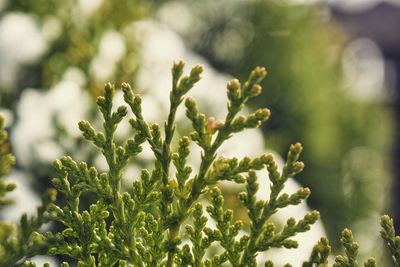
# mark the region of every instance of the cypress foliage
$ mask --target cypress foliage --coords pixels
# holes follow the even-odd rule
[[[114,84],[106,83],[103,95],[97,98],[97,105],[103,119],[102,129],[96,129],[87,121],[80,121],[79,127],[84,138],[101,151],[108,165],[108,171],[100,173],[93,167],[84,162],[77,162],[67,155],[53,162],[56,174],[52,181],[54,187],[43,198],[43,203],[35,217],[22,216],[19,224],[10,226],[1,224],[0,266],[12,266],[16,265],[35,266],[28,258],[39,254],[64,255],[76,261],[79,266],[258,266],[257,255],[272,248],[297,248],[298,244],[295,239],[298,233],[307,232],[319,217],[318,211],[312,211],[297,221],[292,217],[281,227],[271,221],[271,216],[279,210],[291,205],[297,205],[309,197],[310,189],[302,188],[293,194],[282,193],[286,182],[304,169],[304,163],[298,160],[303,149],[299,143],[290,146],[284,166],[281,171],[272,155],[267,154],[251,159],[224,158],[218,155],[218,148],[236,133],[261,126],[270,116],[270,111],[264,107],[246,116],[239,114],[249,99],[256,97],[261,93],[260,83],[267,74],[265,68],[258,67],[253,70],[246,81],[242,83],[235,79],[227,83],[227,114],[225,120],[217,120],[200,112],[195,99],[185,96],[201,78],[203,68],[197,65],[184,77],[184,62],[176,62],[172,68],[172,88],[170,94],[170,107],[164,127],[147,122],[142,113],[142,101],[139,95],[134,94],[129,84],[123,82],[121,86],[127,106],[113,107],[113,98],[116,88]],[[121,185],[125,167],[142,152],[142,146],[146,141],[154,153],[154,164],[151,170],[143,169],[139,179],[135,179],[130,190],[126,191]],[[249,219],[248,232],[245,223],[235,219],[233,210],[224,208],[224,198],[218,185],[221,180],[244,185],[244,190],[237,196],[247,210]],[[342,233],[341,241],[346,254],[336,256],[333,267],[358,266],[357,257],[359,245],[355,242],[351,230],[345,229]],[[396,266],[400,265],[400,237],[395,235],[392,219],[383,215],[381,234],[388,246]],[[328,257],[331,251],[328,239],[322,238],[315,247],[309,259],[303,266],[328,266]],[[176,112],[183,102],[186,109],[186,115],[193,129],[179,140],[177,149],[172,144],[176,127],[175,120]],[[7,148],[7,136],[2,127],[4,122],[1,118],[1,174],[7,173],[14,161]],[[258,177],[257,170],[268,169],[271,191],[268,200],[257,200],[255,196],[259,186],[257,181],[268,177]],[[119,123],[127,117],[129,108],[134,115],[129,120],[133,133],[132,138],[120,143],[114,137]],[[194,169],[187,164],[192,142],[201,148],[201,164]],[[62,224],[64,228],[61,232],[38,233],[40,226],[50,220]],[[91,194],[91,206],[86,210],[79,205],[81,197]],[[15,187],[1,181],[2,196]],[[56,191],[66,199],[64,204],[55,203]],[[377,266],[371,257],[363,266]],[[264,266],[273,266],[272,261],[265,261]],[[204,204],[204,199],[208,199],[208,204]],[[15,229],[7,232],[8,227]]]

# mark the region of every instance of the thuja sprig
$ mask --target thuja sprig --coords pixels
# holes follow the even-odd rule
[[[335,258],[335,262],[332,267],[358,267],[359,265],[357,260],[357,256],[359,247],[358,243],[354,241],[352,232],[348,229],[344,229],[341,237],[340,241],[345,251],[345,255],[337,255]],[[323,237],[318,242],[313,249],[309,261],[303,263],[302,267],[328,267],[328,259],[331,249],[328,239]],[[374,258],[370,258],[362,265],[365,267],[376,267],[376,262]]]
[[[207,211],[210,215],[212,219],[216,222],[217,229],[212,232],[208,231],[207,235],[220,243],[220,244],[224,249],[223,256],[226,257],[233,266],[238,266],[240,260],[240,256],[248,240],[247,236],[242,237],[239,241],[236,241],[236,238],[243,226],[242,221],[233,221],[233,212],[231,209],[225,210],[223,208],[224,200],[220,190],[217,188],[213,188],[211,191],[211,205],[207,206]]]
[[[53,188],[43,194],[42,201],[42,205],[37,208],[37,216],[28,216],[27,214],[23,214],[20,219],[19,223],[14,224],[0,223],[0,266],[13,266],[16,264],[20,264],[25,261],[26,258],[39,254],[44,253],[46,249],[46,245],[41,239],[36,236],[35,232],[38,231],[41,226],[48,221],[47,214],[50,204],[55,201],[56,192]],[[10,203],[12,201],[4,197],[6,193],[15,189],[15,184],[7,183],[3,180],[3,176],[9,172],[15,163],[15,157],[11,154],[8,139],[8,135],[4,128],[4,118],[0,115],[0,207]]]
[[[292,237],[298,233],[307,231],[310,227],[319,217],[319,213],[314,211],[308,214],[298,223],[291,217],[281,231],[276,231],[276,226],[267,220],[280,208],[298,204],[310,195],[309,189],[303,188],[291,195],[281,194],[282,186],[287,180],[289,175],[293,175],[301,171],[303,164],[297,161],[302,147],[297,144],[291,147],[282,175],[278,172],[276,164],[271,155],[265,155],[252,161],[246,158],[239,165],[237,160],[224,160],[217,164],[225,164],[225,169],[235,169],[240,166],[248,171],[246,191],[240,194],[240,198],[249,211],[249,217],[252,222],[250,235],[245,234],[240,237],[238,236],[243,227],[242,221],[233,221],[233,210],[223,208],[224,200],[219,189],[215,187],[210,189],[211,199],[207,211],[215,222],[216,230],[205,227],[207,220],[202,214],[200,207],[196,206],[196,215],[193,222],[197,227],[186,226],[187,233],[193,245],[192,252],[186,244],[182,249],[177,262],[195,266],[217,266],[227,261],[233,266],[257,266],[256,255],[273,247],[295,248],[298,244]],[[268,201],[257,201],[255,195],[258,189],[256,170],[260,169],[266,165],[269,166],[271,185],[271,193]],[[202,265],[200,263],[203,257],[205,248],[209,247],[212,242],[217,242],[223,248],[222,253],[216,256],[219,262],[206,259]],[[265,266],[270,266],[272,262],[267,262]],[[193,263],[197,257],[197,264]],[[203,241],[206,245],[202,247]],[[250,165],[255,169],[249,168]]]
[[[54,189],[50,189],[42,196],[42,205],[37,208],[37,214],[34,216],[28,216],[27,214],[23,214],[18,224],[9,225],[10,229],[0,240],[0,266],[12,266],[23,263],[26,259],[36,255],[46,253],[48,246],[41,236],[36,233],[43,224],[49,221],[47,214],[49,212],[50,206],[55,200],[56,192]],[[6,227],[6,225],[1,223],[0,228]]]
[[[393,261],[396,267],[400,265],[400,237],[396,235],[393,223],[393,220],[387,215],[385,215],[381,217],[381,226],[382,228],[380,233],[382,237],[389,249],[391,253]]]
[[[180,255],[177,259],[177,263],[183,266],[192,266],[199,267],[204,265],[203,259],[208,249],[215,240],[215,236],[212,234],[212,230],[206,227],[207,219],[203,214],[203,206],[199,203],[195,203],[193,210],[193,225],[188,224],[185,228],[186,230],[186,234],[193,245],[191,249],[186,243],[180,251]],[[208,233],[207,235],[204,233]]]
[[[304,262],[302,266],[305,267],[315,267],[313,266],[320,267],[328,267],[328,258],[331,252],[331,247],[327,238],[323,237],[322,237],[314,247],[310,256],[310,257],[309,261]]]
[[[266,69],[257,67],[250,75],[248,80],[242,88],[237,80],[229,82],[227,86],[228,90],[228,113],[224,122],[217,121],[213,118],[206,119],[205,115],[199,112],[196,102],[193,98],[186,98],[185,105],[187,109],[186,113],[187,117],[191,120],[194,130],[190,137],[203,149],[201,160],[202,159],[198,174],[193,179],[190,193],[188,198],[180,202],[177,210],[179,221],[185,218],[192,205],[199,197],[203,189],[213,181],[206,180],[209,169],[216,157],[217,149],[234,133],[248,128],[252,128],[260,126],[262,122],[268,119],[270,114],[269,109],[261,109],[250,115],[248,119],[254,122],[251,125],[245,122],[240,125],[236,125],[236,128],[232,127],[232,121],[243,107],[250,97],[258,96],[261,92],[261,87],[259,84],[266,75]],[[180,228],[175,226],[171,229],[172,237],[176,235],[177,230]],[[170,267],[173,257],[173,253],[169,253],[169,257]],[[218,131],[218,133],[213,141],[212,136]],[[230,91],[235,91],[234,95]]]
[[[128,84],[122,84],[124,99],[136,116],[129,121],[136,133],[134,137],[123,144],[117,144],[113,138],[118,125],[127,113],[127,109],[122,106],[113,111],[112,102],[115,90],[113,85],[106,84],[104,95],[97,99],[97,104],[103,116],[103,131],[96,130],[88,121],[79,122],[79,127],[84,137],[100,149],[110,169],[104,173],[98,173],[96,169],[83,162],[78,163],[68,156],[54,162],[57,174],[52,183],[59,192],[65,195],[66,203],[64,207],[51,206],[51,217],[65,225],[66,229],[61,233],[48,233],[41,237],[54,246],[48,251],[52,254],[64,254],[76,259],[81,266],[112,265],[116,263],[127,262],[136,266],[157,265],[166,260],[165,265],[172,266],[177,260],[188,261],[187,247],[181,250],[178,247],[182,238],[180,226],[192,213],[194,204],[207,187],[217,185],[219,180],[227,180],[239,183],[245,182],[244,173],[261,169],[270,162],[268,156],[252,159],[246,157],[240,161],[221,157],[216,160],[218,148],[235,133],[245,129],[257,127],[270,116],[269,109],[260,109],[246,117],[237,115],[249,98],[259,95],[261,91],[260,83],[266,74],[265,68],[256,68],[242,86],[236,79],[228,83],[228,113],[224,122],[200,113],[193,98],[187,98],[185,103],[187,116],[192,122],[194,132],[181,138],[177,152],[172,152],[171,144],[175,130],[175,118],[178,107],[183,102],[184,96],[200,78],[202,66],[195,66],[188,76],[183,76],[184,63],[178,61],[172,68],[172,89],[170,95],[170,109],[164,127],[164,136],[158,124],[148,124],[142,114],[141,97],[136,95]],[[133,183],[132,194],[122,193],[121,182],[123,169],[132,157],[141,152],[141,145],[145,140],[150,144],[156,159],[153,171],[143,170],[140,179]],[[242,223],[238,222],[231,224],[229,232],[218,218],[223,215],[208,210],[216,221],[223,238],[217,239],[225,247],[237,235]],[[192,169],[187,164],[191,139],[202,148],[202,159],[198,173],[191,177]],[[234,250],[228,249],[227,253],[205,261],[204,264],[222,264],[228,257],[231,262],[239,262],[240,254],[244,249],[246,238]],[[79,205],[81,194],[90,193],[96,196],[89,211],[81,211]],[[204,251],[216,239],[206,235],[201,246]],[[192,262],[202,262],[195,258],[205,253],[198,247]],[[171,161],[176,169],[176,177],[170,177],[170,169]],[[223,211],[224,217],[232,218],[232,211]],[[193,219],[199,220],[198,215],[198,205]],[[175,258],[178,251],[182,251],[182,258]],[[197,232],[203,226],[197,223]],[[291,198],[283,201],[297,202]],[[108,228],[106,221],[112,222]],[[287,238],[282,235],[282,240]]]
[[[290,146],[284,166],[280,170],[272,155],[267,154],[254,158],[227,158],[218,154],[218,148],[236,133],[246,129],[258,127],[270,117],[270,110],[262,108],[245,117],[240,112],[249,99],[260,94],[262,89],[260,83],[266,74],[266,69],[259,67],[255,68],[243,85],[235,79],[227,83],[228,111],[224,121],[201,113],[194,98],[185,96],[201,78],[202,66],[196,66],[184,77],[184,62],[177,62],[172,66],[172,88],[170,94],[170,108],[163,128],[156,124],[148,123],[142,115],[141,97],[135,94],[129,84],[123,83],[121,87],[126,102],[135,116],[129,120],[133,130],[133,137],[119,144],[114,137],[118,124],[128,115],[126,106],[113,107],[113,99],[116,88],[111,84],[105,84],[104,95],[97,98],[97,104],[103,119],[102,130],[95,129],[89,121],[80,121],[79,127],[85,139],[93,143],[102,153],[108,165],[108,171],[100,173],[93,167],[84,162],[79,163],[66,156],[55,161],[56,176],[52,181],[57,191],[65,196],[65,205],[59,207],[53,203],[55,196],[55,190],[46,195],[36,217],[23,216],[14,237],[1,240],[2,252],[0,263],[10,267],[36,254],[66,255],[76,260],[81,267],[106,266],[185,266],[204,267],[232,265],[242,267],[257,266],[257,255],[272,248],[296,248],[298,244],[295,239],[296,234],[308,231],[319,217],[318,211],[312,211],[297,221],[290,217],[280,229],[270,219],[280,209],[301,203],[311,194],[309,188],[300,188],[296,193],[288,194],[283,192],[286,181],[303,170],[304,165],[299,159],[302,149],[299,143]],[[219,181],[228,181],[245,185],[245,191],[239,194],[239,198],[247,210],[249,225],[234,219],[234,212],[224,207],[225,202],[219,186]],[[151,170],[143,169],[130,188],[122,188],[124,168],[132,159],[140,154],[143,142],[148,142],[154,153],[154,165]],[[341,242],[345,249],[345,255],[336,256],[334,267],[357,267],[358,244],[354,241],[351,231],[346,229],[342,234]],[[399,267],[399,237],[395,235],[391,219],[385,215],[381,220],[382,230],[381,234],[392,253],[395,264]],[[327,267],[330,250],[329,241],[323,237],[315,247],[304,267]],[[178,108],[184,101],[186,114],[194,130],[181,137],[176,148],[172,146],[176,126],[175,119]],[[40,234],[35,231],[50,218],[64,225],[62,232]],[[201,148],[201,164],[192,168],[188,163],[191,141]],[[257,200],[258,179],[269,179],[271,192],[266,200]],[[0,166],[6,170],[13,160],[8,151],[0,150]],[[216,227],[209,226],[200,201],[201,196],[209,200],[206,210]],[[86,210],[81,207],[80,200],[83,194],[90,194],[91,206]],[[258,177],[256,170],[268,169],[268,177]],[[4,131],[0,127],[0,145],[6,144]],[[374,259],[369,259],[363,266],[372,267],[376,265]],[[33,262],[25,261],[24,266],[35,266]],[[273,267],[272,261],[266,261],[263,265]],[[67,262],[61,265],[67,267]]]
[[[8,141],[8,133],[4,129],[4,119],[0,114],[0,208],[10,203],[9,199],[5,198],[5,194],[15,189],[15,184],[11,183],[6,183],[3,176],[10,172],[11,168],[15,163],[15,158],[10,152],[10,147]]]
[[[251,230],[248,243],[241,259],[241,266],[246,266],[246,264],[251,264],[248,266],[256,266],[255,257],[258,251],[264,251],[272,247],[284,247],[288,248],[297,247],[297,243],[294,240],[288,239],[297,233],[307,231],[311,225],[318,219],[319,213],[315,211],[308,214],[301,220],[297,222],[292,218],[289,219],[281,232],[275,233],[275,227],[272,223],[267,223],[268,219],[280,209],[290,205],[296,205],[309,196],[310,190],[306,188],[299,189],[296,193],[289,195],[285,193],[281,194],[285,183],[289,177],[302,171],[304,164],[298,161],[302,148],[300,144],[295,144],[290,147],[285,165],[281,174],[278,170],[278,166],[271,155],[266,156],[265,159],[271,183],[271,189],[270,198],[266,201],[256,200],[255,196],[258,189],[257,177],[255,171],[250,171],[247,180],[246,192],[240,193],[240,199],[248,210],[248,214],[251,221]]]
[[[255,86],[259,89],[262,88],[256,83],[261,81],[265,77],[266,73],[265,68],[256,68],[251,74],[245,86],[241,87],[240,83],[236,80],[229,82],[227,86],[228,90],[228,113],[224,122],[215,123],[213,131],[206,131],[206,122],[204,114],[199,113],[196,103],[193,98],[187,98],[185,103],[187,110],[186,115],[192,122],[193,127],[195,131],[191,135],[192,139],[203,149],[202,157],[202,161],[199,169],[199,173],[194,177],[191,193],[188,199],[185,201],[182,212],[186,212],[193,202],[198,198],[202,191],[213,179],[207,180],[207,174],[216,157],[217,150],[225,141],[231,137],[233,133],[249,128],[245,122],[233,125],[233,121],[246,102],[248,101],[249,97],[253,97],[261,93],[261,91],[254,92],[250,95],[247,91],[251,90],[250,85]],[[261,123],[269,118],[270,113],[268,109],[261,109],[248,116],[257,121],[252,128],[260,126]],[[217,135],[214,140],[209,138],[218,131]]]
[[[353,235],[351,230],[345,228],[342,232],[341,243],[345,250],[345,255],[339,255],[335,257],[335,262],[332,267],[358,267],[359,265],[357,261],[357,257],[358,253],[359,245],[358,243],[354,241]],[[376,263],[374,259],[373,258],[369,258],[363,265],[365,267],[375,267]]]
[[[96,259],[93,255],[97,255],[98,265],[108,266],[127,261],[142,267],[143,263],[139,256],[139,247],[135,245],[136,234],[143,225],[144,214],[143,207],[138,205],[143,196],[138,196],[135,200],[130,194],[121,192],[122,170],[132,157],[141,152],[141,145],[146,139],[146,134],[139,130],[133,139],[129,139],[123,144],[117,144],[113,138],[118,125],[127,113],[126,107],[122,106],[113,111],[112,101],[115,89],[113,85],[106,83],[104,95],[97,99],[97,104],[103,116],[103,131],[96,131],[88,121],[81,121],[78,126],[86,139],[93,142],[101,151],[109,167],[109,172],[99,174],[94,167],[89,167],[85,162],[77,163],[69,157],[64,157],[54,163],[57,173],[56,178],[53,179],[53,183],[57,190],[65,195],[67,205],[62,208],[56,206],[52,207],[52,218],[64,224],[67,228],[60,234],[47,233],[44,237],[53,247],[49,250],[49,254],[64,254],[78,260],[78,266],[96,266]],[[96,198],[89,211],[79,212],[79,200],[81,195],[88,192],[95,194]],[[139,186],[133,186],[139,191],[144,188],[150,194],[146,177],[146,171],[142,176],[144,182]],[[112,221],[110,227],[106,227],[106,222],[112,213]]]
[[[169,234],[168,247],[170,248],[167,266],[172,266],[176,250],[176,246],[179,242],[177,237],[179,230],[180,219],[170,206],[173,200],[173,193],[170,185],[169,172],[172,155],[171,150],[171,143],[175,130],[175,118],[178,107],[183,100],[183,96],[200,80],[203,69],[202,66],[195,66],[188,76],[182,77],[183,73],[184,63],[181,61],[174,64],[172,68],[172,89],[170,93],[170,108],[168,116],[164,126],[165,132],[165,137],[162,141],[159,128],[153,126],[153,131],[149,130],[149,126],[145,122],[141,113],[140,101],[138,96],[134,96],[132,90],[127,86],[123,87],[125,101],[129,104],[137,120],[131,119],[132,126],[137,129],[144,129],[147,139],[150,144],[161,167],[162,173],[162,182],[163,186],[161,189],[163,200],[161,206],[162,218],[169,218],[165,223],[169,229]],[[182,174],[182,170],[178,169],[179,179],[180,183],[186,174]],[[182,192],[182,182],[180,186]]]
[[[226,158],[222,156],[215,160],[210,170],[207,174],[206,180],[211,184],[214,182],[216,182],[224,180],[233,181],[237,183],[244,183],[246,180],[243,174],[251,170],[260,170],[264,168],[268,162],[270,156],[266,155],[262,155],[262,156],[252,159],[245,157],[240,161],[236,158]]]

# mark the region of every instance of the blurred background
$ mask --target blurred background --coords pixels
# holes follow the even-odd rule
[[[290,144],[299,141],[306,147],[302,158],[306,165],[305,171],[295,178],[298,183],[311,188],[312,194],[307,206],[321,212],[322,231],[330,238],[335,252],[339,250],[339,236],[344,227],[352,228],[357,241],[361,243],[361,258],[373,256],[385,262],[386,256],[379,245],[379,215],[385,213],[392,215],[400,228],[400,169],[397,165],[400,161],[400,105],[399,101],[400,55],[400,1],[360,0],[233,0],[174,1],[140,0],[123,0],[114,2],[105,0],[38,0],[34,1],[14,0],[0,0],[0,113],[5,116],[17,164],[9,179],[16,181],[19,186],[15,196],[17,203],[1,213],[4,219],[17,220],[21,211],[32,211],[39,201],[40,195],[50,184],[52,173],[51,161],[65,154],[71,155],[77,160],[82,160],[104,169],[104,160],[82,140],[76,125],[80,119],[99,120],[93,99],[102,92],[103,84],[108,81],[116,83],[129,82],[144,96],[145,115],[148,120],[162,122],[170,81],[170,67],[173,60],[184,59],[189,67],[199,63],[206,65],[205,80],[199,86],[205,89],[193,93],[210,113],[222,118],[224,111],[225,82],[234,77],[245,79],[253,67],[261,65],[268,69],[269,75],[263,83],[264,91],[262,96],[251,103],[249,109],[268,106],[274,114],[261,130],[230,144],[238,151],[272,151],[284,157]],[[149,154],[128,168],[127,173],[135,177],[140,168],[148,166]],[[129,129],[122,127],[119,132],[120,139],[129,134]]]

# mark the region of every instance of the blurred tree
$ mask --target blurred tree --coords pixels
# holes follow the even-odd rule
[[[390,78],[389,85],[394,92],[394,94],[388,102],[394,105],[394,111],[396,118],[396,134],[393,139],[395,144],[393,162],[395,179],[392,187],[393,199],[391,205],[394,213],[393,215],[396,229],[400,231],[400,208],[399,204],[400,198],[400,171],[400,140],[399,136],[400,130],[399,117],[400,119],[400,84],[398,80],[400,77],[400,35],[397,34],[397,25],[400,25],[400,8],[397,4],[384,1],[377,1],[376,5],[372,6],[368,9],[363,10],[356,12],[346,11],[336,7],[332,8],[334,19],[344,26],[348,26],[348,30],[354,39],[361,38],[367,38],[373,41],[380,49],[388,69]]]
[[[2,107],[10,107],[18,99],[22,90],[26,88],[41,88],[48,89],[52,87],[58,82],[68,69],[75,68],[87,76],[87,86],[94,95],[98,95],[103,83],[113,76],[116,80],[132,81],[137,64],[136,55],[137,41],[129,31],[129,25],[133,22],[149,16],[153,10],[155,1],[136,0],[132,1],[119,1],[117,5],[109,1],[81,1],[77,0],[59,1],[52,0],[26,1],[8,1],[1,14],[3,18],[10,14],[24,14],[31,17],[39,28],[41,36],[46,42],[46,48],[42,57],[34,63],[24,65],[12,88],[4,88],[4,84],[0,84],[0,87],[4,98],[0,98]],[[115,66],[100,66],[112,62]],[[108,45],[113,47],[107,50]],[[4,97],[5,92],[9,93]]]
[[[135,0],[131,1],[120,1],[116,4],[109,1],[85,1],[77,0],[57,1],[53,0],[25,1],[7,1],[0,15],[0,29],[4,30],[1,41],[6,44],[0,45],[0,55],[19,53],[22,48],[27,50],[31,49],[32,44],[19,44],[19,42],[36,40],[36,45],[41,47],[36,53],[35,60],[26,60],[18,59],[27,55],[15,55],[10,59],[20,63],[16,72],[10,82],[0,82],[0,107],[12,110],[15,115],[17,124],[21,114],[15,114],[22,95],[28,89],[33,88],[37,91],[55,89],[54,96],[64,94],[67,105],[72,105],[78,98],[87,99],[87,95],[78,96],[79,92],[73,85],[65,86],[59,81],[68,80],[75,80],[78,87],[88,89],[89,95],[96,96],[100,93],[104,83],[110,80],[133,82],[138,63],[137,57],[138,41],[132,33],[130,27],[133,22],[149,17],[153,11],[157,0],[151,1]],[[47,184],[50,167],[47,161],[43,167],[43,163],[36,155],[30,158],[37,160],[28,164],[21,161],[17,162],[17,167],[28,169],[34,176],[39,177]],[[50,109],[46,111],[56,130],[51,132],[51,138],[57,142],[70,134],[64,122],[60,122],[59,112]],[[66,151],[79,151],[81,139],[74,139],[62,148]],[[32,101],[33,105],[44,106],[48,103],[39,103],[40,95],[29,92],[30,96],[36,96]],[[10,64],[0,64],[0,72],[6,73],[14,62],[5,62]],[[87,105],[85,108],[86,116],[94,111],[92,105]],[[6,31],[8,20],[12,25],[14,32]],[[47,187],[40,183],[34,183],[40,191]],[[92,154],[85,153],[88,159],[93,158]],[[80,100],[80,104],[74,103],[78,106],[86,104]],[[18,35],[33,35],[24,38]],[[49,98],[45,102],[54,101]],[[26,24],[32,24],[29,28]],[[6,42],[8,37],[10,41]]]

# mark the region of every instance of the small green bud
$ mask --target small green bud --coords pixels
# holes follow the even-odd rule
[[[373,258],[368,258],[367,262],[365,264],[364,262],[364,267],[376,267],[376,260]]]
[[[320,215],[319,211],[313,210],[315,211],[313,211],[305,216],[305,219],[313,223],[319,219]]]
[[[191,69],[190,76],[192,78],[199,79],[196,81],[200,80],[201,77],[200,76],[203,72],[204,71],[204,67],[201,65],[197,65]]]
[[[89,140],[93,140],[96,135],[94,128],[91,125],[88,121],[84,120],[83,120],[78,123],[79,128],[83,134],[85,138]]]
[[[239,201],[240,199],[242,203],[247,201],[247,198],[248,196],[246,192],[240,192],[238,195]]]
[[[127,114],[127,107],[125,106],[120,106],[119,108],[118,106],[117,113],[117,114],[121,114],[119,115],[123,117]]]
[[[268,223],[263,227],[264,229],[264,233],[268,236],[273,236],[273,235],[275,231],[275,225],[272,223]]]
[[[249,91],[249,95],[250,97],[254,97],[260,95],[262,91],[262,87],[258,84],[254,84],[256,85],[253,85],[251,89]]]
[[[303,162],[295,162],[292,167],[293,174],[294,173],[296,174],[302,172],[305,166]]]
[[[114,88],[113,84],[112,84],[109,82],[105,84],[105,94],[106,98],[111,97],[109,96],[113,96],[114,92]]]
[[[124,93],[128,93],[132,91],[131,87],[129,83],[123,82],[121,85],[121,89],[122,89]]]
[[[190,139],[194,141],[198,141],[199,139],[199,134],[196,132],[191,132],[189,135]]]
[[[141,99],[140,95],[135,95],[133,100],[135,101],[133,101],[134,105],[141,105],[142,101],[142,97]]]
[[[201,112],[198,116],[198,121],[200,124],[200,126],[204,127],[206,123],[206,115],[202,113]]]
[[[229,209],[225,211],[224,216],[224,221],[227,222],[231,221],[233,218],[233,211],[230,209]]]
[[[274,158],[272,154],[263,154],[261,157],[262,161],[266,163],[264,164],[270,164],[274,162]]]
[[[194,99],[194,98],[189,96],[189,97],[186,98],[185,102],[185,106],[189,109],[194,109],[198,106],[197,105]]]
[[[347,242],[352,242],[353,240],[353,238],[352,231],[346,228],[342,231],[342,239]]]
[[[255,113],[256,118],[262,121],[264,121],[268,119],[270,117],[271,113],[269,109],[265,108],[261,109],[258,109]]]
[[[243,125],[246,120],[246,117],[244,115],[240,115],[235,119],[234,124]]]
[[[239,132],[245,128],[246,118],[246,117],[242,115],[238,115],[233,121],[231,127],[233,132]]]
[[[288,227],[292,227],[296,224],[296,220],[292,217],[288,219],[286,224],[287,224]]]
[[[227,90],[228,88],[227,95],[229,100],[235,103],[236,102],[240,100],[241,96],[241,90],[240,92],[241,85],[239,81],[240,80],[234,79],[227,83]]]
[[[218,174],[224,172],[229,166],[229,159],[226,158],[222,156],[218,158],[213,164],[214,171]]]
[[[303,188],[299,189],[296,193],[299,197],[303,199],[308,198],[308,197],[311,193],[311,190],[308,188]]]
[[[289,240],[284,240],[282,244],[282,246],[288,249],[297,248],[298,248],[298,243],[297,241],[288,239]]]
[[[124,101],[132,107],[133,103],[134,95],[131,87],[130,84],[126,83],[122,83],[121,86],[124,96]]]
[[[302,143],[297,143],[293,145],[291,145],[290,150],[292,153],[299,154],[302,152],[303,148],[301,144]]]
[[[104,105],[106,101],[105,97],[103,96],[99,96],[98,98],[97,96],[96,102],[98,106],[104,106]]]
[[[227,89],[230,91],[235,91],[235,92],[239,90],[240,90],[241,85],[238,79],[233,79],[227,83]]]
[[[183,136],[179,141],[180,148],[181,147],[185,147],[189,146],[190,142],[190,138],[187,136]]]
[[[150,126],[150,128],[151,134],[153,138],[154,141],[159,145],[161,145],[161,133],[160,126],[157,124],[155,123]]]
[[[182,75],[185,64],[181,59],[180,61],[176,62],[173,63],[172,71],[172,75],[173,79],[177,81]]]
[[[250,80],[254,83],[259,83],[264,79],[267,74],[267,72],[266,68],[257,66],[252,72],[251,72],[249,81]]]
[[[287,202],[288,198],[289,200],[289,195],[287,193],[283,193],[278,199],[278,202],[285,202],[283,203]]]
[[[171,159],[175,161],[179,159],[179,154],[175,152],[171,154]]]

